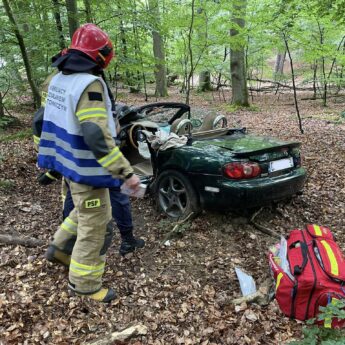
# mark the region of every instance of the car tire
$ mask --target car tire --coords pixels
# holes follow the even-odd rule
[[[187,217],[194,218],[201,210],[198,195],[188,178],[183,174],[175,170],[166,170],[158,175],[155,185],[155,197],[157,205],[159,211],[163,213],[167,216],[174,219],[184,219]]]

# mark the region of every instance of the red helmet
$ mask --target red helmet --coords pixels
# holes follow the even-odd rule
[[[94,24],[85,24],[77,29],[73,35],[71,44],[70,48],[78,50],[86,54],[99,64],[102,68],[106,68],[109,63],[113,57],[113,47],[112,43],[107,34]]]

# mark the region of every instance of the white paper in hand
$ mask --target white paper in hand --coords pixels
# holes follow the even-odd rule
[[[136,190],[134,190],[130,188],[125,184],[122,184],[120,188],[121,192],[122,193],[132,197],[143,198],[145,194],[147,186],[148,185],[142,184],[140,184],[138,189]]]

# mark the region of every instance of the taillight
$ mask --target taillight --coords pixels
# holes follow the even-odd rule
[[[261,173],[261,169],[260,167],[257,163],[251,162],[235,162],[227,164],[224,167],[224,175],[229,178],[234,179],[246,179],[253,178],[257,176]]]

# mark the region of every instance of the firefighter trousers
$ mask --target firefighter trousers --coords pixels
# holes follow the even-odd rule
[[[102,277],[105,267],[105,254],[106,250],[102,250],[104,246],[105,238],[107,231],[111,231],[111,208],[109,192],[108,188],[97,188],[90,186],[76,183],[70,180],[66,180],[69,186],[74,204],[74,208],[69,215],[63,222],[55,234],[52,244],[55,248],[65,253],[69,253],[72,248],[71,260],[69,270],[69,281],[71,286],[77,292],[83,294],[90,294],[100,290],[102,283]]]

